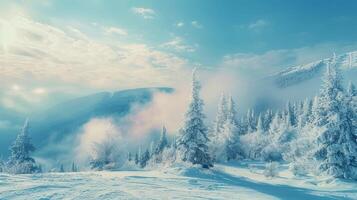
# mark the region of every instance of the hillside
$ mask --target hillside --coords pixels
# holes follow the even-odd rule
[[[57,143],[70,134],[73,134],[78,128],[89,120],[94,117],[110,116],[119,117],[125,116],[130,110],[132,105],[137,104],[144,104],[149,102],[155,92],[172,92],[173,88],[140,88],[138,89],[133,89],[114,92],[113,93],[107,92],[102,92],[78,98],[65,102],[59,104],[47,110],[35,113],[30,116],[31,136],[35,146],[39,149],[50,142]],[[8,151],[8,147],[16,135],[17,134],[9,134],[2,140],[7,141],[0,147],[0,151],[5,156]],[[18,126],[17,129],[13,129],[16,133],[20,130]]]
[[[267,78],[273,81],[276,86],[280,88],[285,88],[299,84],[313,79],[320,78],[329,61],[331,61],[332,57],[310,63],[297,66],[290,67]],[[355,80],[351,77],[356,77],[357,73],[357,51],[354,51],[336,56],[336,62],[337,66],[341,68],[345,75],[346,73],[347,79]]]
[[[310,176],[298,177],[294,177],[287,169],[286,165],[279,166],[279,176],[272,178],[268,178],[263,175],[264,163],[249,163],[239,162],[241,163],[217,164],[211,171],[193,167],[176,166],[168,168],[148,170],[140,170],[64,173],[51,173],[27,175],[14,175],[0,174],[0,199],[13,199],[17,200],[28,199],[54,200],[59,199],[162,199],[238,199],[263,200],[276,200],[280,199],[299,200],[351,200],[357,198],[356,183],[326,178],[318,178]]]

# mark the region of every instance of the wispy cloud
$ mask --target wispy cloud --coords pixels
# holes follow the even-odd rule
[[[184,26],[185,24],[186,23],[179,21],[181,22],[178,22],[174,25],[179,28],[180,28]]]
[[[188,45],[183,39],[183,38],[175,36],[172,40],[171,40],[161,45],[161,47],[167,48],[169,49],[173,49],[174,51],[183,52],[195,52],[198,46],[197,44],[193,45]]]
[[[137,7],[133,7],[132,10],[133,13],[137,15],[141,16],[145,19],[153,19],[155,17],[156,13],[153,9],[149,8]]]
[[[259,31],[268,26],[269,26],[269,22],[263,19],[258,19],[260,20],[255,21],[248,25],[248,29],[255,31]]]
[[[127,31],[121,28],[115,27],[107,27],[105,30],[106,33],[109,34],[114,34],[122,36],[124,36],[128,35]]]
[[[192,26],[199,29],[203,28],[203,25],[201,24],[197,21],[192,21],[191,24]]]
[[[0,40],[0,73],[2,76],[0,83],[6,84],[18,81],[30,80],[44,82],[52,82],[56,81],[77,86],[84,86],[88,88],[102,88],[113,89],[161,85],[170,85],[171,80],[170,75],[174,71],[179,70],[186,65],[186,60],[168,52],[155,49],[155,48],[142,43],[125,43],[121,41],[116,42],[112,41],[108,44],[92,38],[78,29],[64,29],[37,22],[29,18],[17,17],[10,20],[6,20],[14,33],[13,39],[6,41],[6,50]],[[124,35],[125,31],[110,28],[109,32]]]

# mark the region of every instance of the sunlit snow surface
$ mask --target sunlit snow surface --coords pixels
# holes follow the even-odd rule
[[[197,168],[174,167],[157,170],[100,172],[58,173],[50,173],[31,175],[16,175],[0,174],[0,199],[43,199],[155,199],[245,199],[249,200],[258,199],[267,200],[274,199],[305,200],[357,199],[357,182],[335,180],[327,178],[303,177],[295,177],[288,171],[286,166],[282,166],[278,177],[274,178],[266,178],[263,174],[263,163],[250,163],[248,168],[248,164],[236,164],[216,165],[213,170],[205,170]]]

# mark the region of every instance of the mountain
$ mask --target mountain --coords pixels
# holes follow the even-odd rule
[[[58,143],[69,134],[73,134],[84,124],[93,117],[102,117],[107,116],[122,117],[129,113],[132,106],[137,104],[142,105],[150,102],[153,96],[156,92],[173,93],[173,88],[166,88],[142,88],[119,91],[111,93],[109,92],[102,92],[66,101],[46,110],[34,113],[30,116],[30,132],[33,142],[37,148],[45,146],[50,142],[53,143]],[[0,152],[4,155],[8,153],[7,149],[16,134],[11,134],[5,138],[1,138],[1,140],[6,141],[0,148]]]
[[[284,70],[273,75],[268,77],[268,79],[273,81],[276,86],[280,88],[285,88],[299,84],[316,78],[320,78],[325,70],[327,65],[333,58],[331,57],[314,62],[302,65],[290,67]],[[346,79],[352,80],[356,79],[357,75],[356,70],[357,72],[357,51],[354,51],[336,56],[336,62],[337,66],[341,68],[343,72],[346,76]]]

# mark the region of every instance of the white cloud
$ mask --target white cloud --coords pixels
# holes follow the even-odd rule
[[[198,45],[197,44],[193,46],[194,45],[189,45],[184,42],[184,40],[180,37],[174,37],[172,40],[165,43],[161,45],[161,46],[165,48],[172,49],[175,51],[182,52],[195,52],[197,48]]]
[[[111,41],[110,45],[91,38],[77,29],[62,29],[37,22],[28,18],[18,17],[7,21],[15,32],[16,40],[11,40],[6,49],[0,47],[0,71],[2,75],[0,82],[7,84],[25,80],[29,80],[43,82],[57,82],[82,86],[89,88],[106,89],[114,89],[151,86],[160,85],[170,85],[170,83],[175,82],[171,76],[173,71],[180,71],[186,64],[186,60],[169,53],[157,50],[144,44],[132,43],[118,43]],[[0,18],[0,23],[5,20]]]
[[[193,27],[198,28],[198,29],[203,28],[203,25],[201,24],[197,21],[192,21],[191,24]]]
[[[156,13],[153,9],[140,7],[133,7],[132,10],[133,13],[143,17],[145,19],[153,19],[155,17]]]
[[[109,38],[105,38],[105,42],[92,38],[77,28],[69,26],[62,28],[52,26],[35,21],[28,17],[20,17],[4,18],[0,17],[0,30],[4,21],[14,34],[12,35],[13,39],[5,41],[0,37],[0,104],[5,107],[24,112],[37,108],[36,106],[47,106],[70,97],[83,95],[97,91],[108,90],[116,90],[141,87],[172,86],[181,78],[173,75],[182,73],[188,65],[186,60],[166,50],[155,48],[142,43],[132,43],[124,42],[119,39],[114,41]],[[97,33],[103,34],[104,27],[99,25],[100,29],[93,27]]]
[[[174,25],[179,28],[180,28],[184,26],[185,25],[184,22],[178,22]]]
[[[260,19],[256,21],[251,23],[251,24],[248,25],[248,28],[251,30],[255,31],[259,31],[268,26],[269,24],[269,22],[263,19]]]
[[[123,29],[116,27],[109,27],[105,29],[105,32],[109,34],[116,34],[121,36],[125,36],[128,35],[127,31]]]

